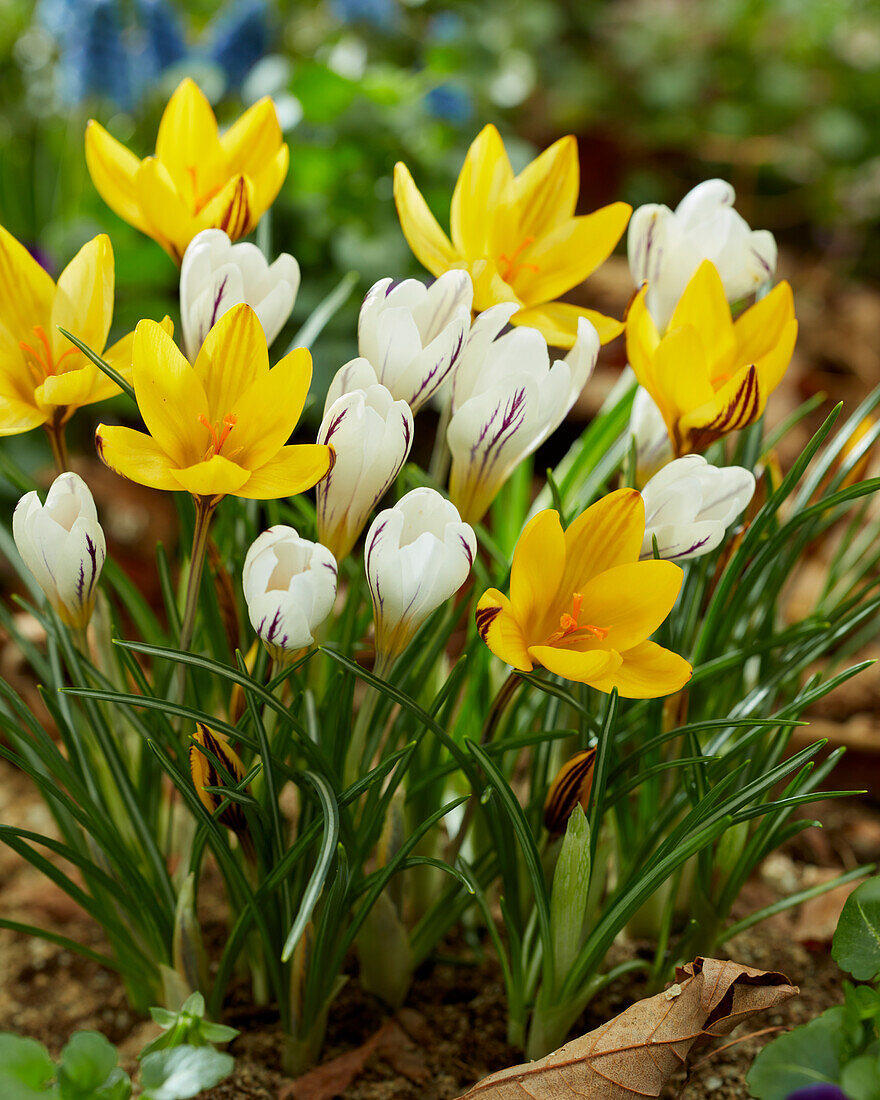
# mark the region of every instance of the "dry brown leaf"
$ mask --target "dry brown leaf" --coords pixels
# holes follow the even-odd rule
[[[429,1074],[423,1054],[395,1020],[389,1019],[359,1047],[313,1069],[285,1086],[279,1094],[279,1100],[331,1100],[342,1093],[361,1074],[374,1054],[381,1054],[396,1072],[416,1083],[423,1083]]]
[[[783,974],[759,971],[730,961],[699,958],[677,970],[677,984],[662,993],[635,1003],[608,1023],[539,1060],[497,1072],[477,1083],[464,1097],[484,1100],[631,1100],[635,1097],[657,1097],[669,1077],[684,1064],[693,1044],[700,1038],[724,1036],[753,1014],[778,1005],[799,992]]]

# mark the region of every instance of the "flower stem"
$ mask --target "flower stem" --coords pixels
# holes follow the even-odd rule
[[[208,541],[208,534],[216,503],[213,498],[199,496],[194,498],[195,506],[195,524],[184,608],[178,645],[181,651],[187,651],[192,640],[199,594]]]
[[[51,448],[57,472],[61,474],[69,470],[69,457],[66,442],[64,425],[56,414],[55,418],[44,425],[46,434]]]

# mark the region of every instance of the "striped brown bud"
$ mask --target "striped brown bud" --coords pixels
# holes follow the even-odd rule
[[[596,754],[595,747],[577,753],[563,764],[550,786],[544,805],[544,825],[552,835],[560,835],[565,832],[569,817],[579,803],[586,812],[591,788]]]
[[[230,787],[229,777],[218,770],[215,760],[222,764],[223,769],[237,784],[245,777],[245,770],[241,760],[224,735],[211,729],[202,723],[198,723],[190,750],[190,766],[193,783],[199,798],[210,814],[215,814],[224,799],[219,794],[203,789],[207,787]],[[240,803],[229,801],[216,820],[237,834],[242,835],[248,832],[247,822]]]

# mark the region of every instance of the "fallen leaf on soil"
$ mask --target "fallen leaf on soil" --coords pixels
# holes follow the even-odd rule
[[[657,1097],[669,1077],[684,1064],[692,1046],[701,1038],[724,1036],[755,1013],[777,1006],[799,992],[783,974],[757,970],[728,961],[699,958],[676,971],[677,984],[656,996],[639,1001],[599,1028],[571,1042],[542,1059],[498,1072],[477,1083],[464,1097],[485,1100],[570,1100],[586,1096],[593,1100],[632,1100],[636,1097]]]
[[[286,1085],[279,1093],[279,1100],[331,1100],[342,1093],[364,1070],[373,1054],[381,1054],[397,1073],[418,1084],[426,1080],[429,1073],[423,1054],[395,1020],[389,1019],[359,1047],[319,1066]]]

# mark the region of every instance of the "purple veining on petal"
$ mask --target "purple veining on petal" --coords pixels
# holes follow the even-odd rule
[[[91,569],[92,567],[91,579],[89,583],[88,594],[87,599],[91,597],[92,591],[98,575],[97,556],[97,549],[95,544],[90,535],[86,534],[86,539],[87,551],[91,560]]]
[[[759,252],[752,247],[750,250],[752,254],[757,260],[760,266],[766,274],[768,279],[772,274],[772,270],[769,264]]]
[[[473,553],[469,542],[463,535],[459,534],[459,539],[461,542],[469,563],[469,569],[473,564]]]
[[[522,425],[526,410],[526,394],[524,389],[517,389],[507,400],[503,408],[500,404],[496,406],[491,415],[485,423],[476,441],[470,448],[472,466],[476,466],[479,456],[479,467],[477,476],[481,476],[496,460],[503,446],[508,440]],[[501,423],[490,438],[489,433],[500,415]]]
[[[272,643],[274,639],[275,635],[278,631],[281,624],[281,609],[277,608],[267,631],[263,634],[263,629],[265,625],[265,617],[261,622],[258,634],[266,641]]]
[[[405,452],[408,454],[411,443],[411,436],[410,421],[406,416],[402,416],[401,418],[403,426],[404,441],[405,447]]]
[[[369,583],[380,605],[383,603],[379,587],[378,578],[374,573],[372,563],[373,552],[388,522],[384,520],[375,530],[366,549],[365,560],[365,568]]]
[[[462,329],[455,348],[450,355],[445,355],[439,359],[424,377],[418,389],[407,402],[411,405],[415,403],[423,394],[425,399],[429,396],[440,386],[447,376],[460,353],[464,342],[464,333]]]
[[[211,317],[210,327],[213,327],[218,318],[218,311],[224,296],[228,278],[225,274],[217,289],[214,300]]]

